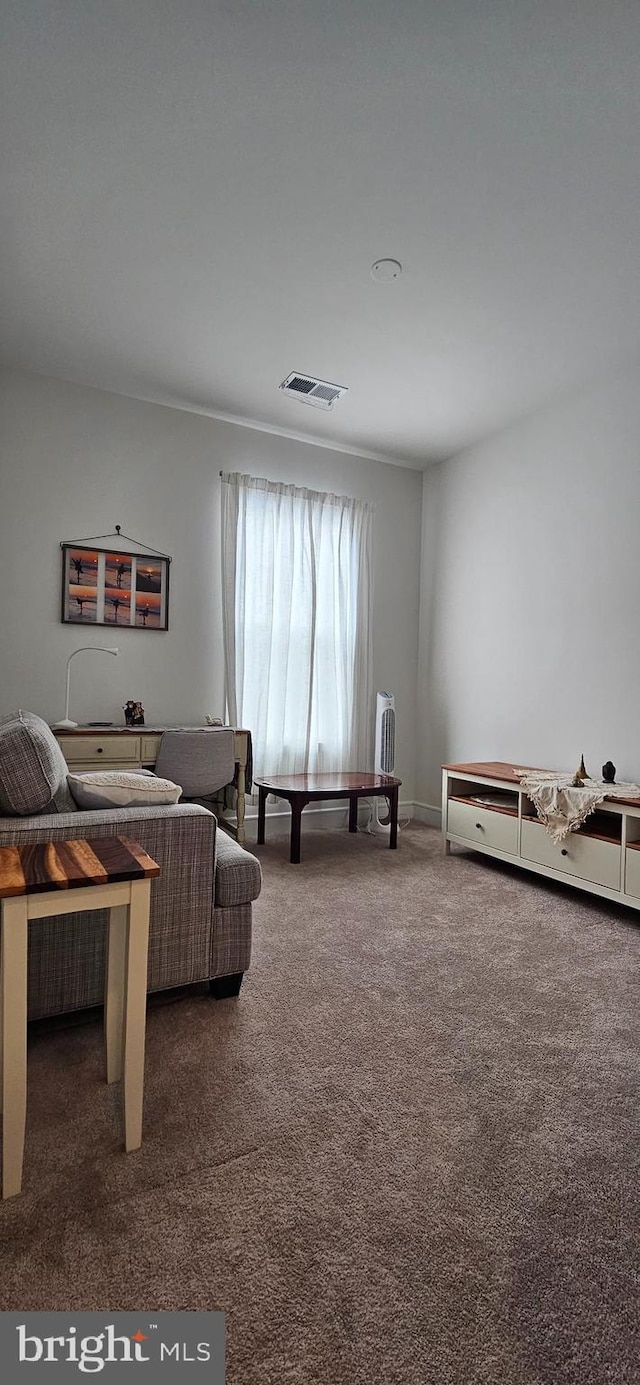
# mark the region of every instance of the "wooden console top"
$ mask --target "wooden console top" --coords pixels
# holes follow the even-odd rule
[[[517,784],[519,773],[547,773],[538,767],[524,766],[520,764],[504,762],[474,762],[472,763],[445,764],[441,767],[449,771],[504,780]]]
[[[525,766],[516,763],[502,762],[471,762],[469,763],[445,764],[441,767],[451,773],[456,773],[509,782],[517,788],[520,775],[526,773],[548,773],[553,772],[535,767]],[[616,797],[609,800],[621,805],[627,804],[636,807],[640,806],[640,798],[636,797],[624,798]]]
[[[133,735],[160,734],[165,730],[196,730],[201,731],[231,729],[237,734],[248,735],[248,731],[244,728],[214,727],[203,725],[194,726],[144,725],[124,726],[112,724],[101,725],[79,725],[75,728],[53,727],[54,733],[65,737],[69,736],[84,737],[88,735],[102,736],[109,735],[128,736]]]

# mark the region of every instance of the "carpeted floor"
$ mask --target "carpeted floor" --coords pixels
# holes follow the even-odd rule
[[[461,852],[442,858],[437,832],[415,825],[402,832],[396,854],[380,838],[304,830],[302,865],[290,867],[283,837],[258,850],[266,879],[255,912],[253,964],[238,1001],[214,1002],[200,992],[149,1011],[144,1148],[134,1156],[120,1154],[117,1092],[101,1083],[101,1031],[98,1023],[32,1036],[24,1195],[0,1206],[0,1308],[224,1308],[228,1314],[228,1385],[619,1385],[640,1381],[640,1074],[639,1013],[640,919],[619,908]]]

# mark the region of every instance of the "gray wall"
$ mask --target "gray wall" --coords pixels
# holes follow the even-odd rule
[[[148,723],[202,722],[205,713],[223,714],[220,557],[220,469],[232,470],[369,499],[374,505],[374,685],[396,691],[399,730],[397,769],[404,781],[402,799],[413,799],[422,474],[210,419],[203,416],[20,372],[4,372],[1,377],[0,496],[0,714],[21,705],[53,721],[63,716],[65,667],[69,652],[82,644],[120,644],[118,660],[86,654],[73,663],[71,716],[77,721],[105,719],[123,724],[122,704],[128,697],[142,700]],[[169,632],[123,631],[115,639],[112,629],[60,624],[60,542],[111,531],[118,522],[127,534],[172,555]]]
[[[603,381],[426,473],[424,486],[421,621],[418,691],[418,759],[416,799],[426,804],[439,804],[439,768],[441,761],[496,758],[553,768],[575,768],[583,751],[588,771],[595,772],[611,757],[624,777],[640,778],[640,386],[637,367]]]

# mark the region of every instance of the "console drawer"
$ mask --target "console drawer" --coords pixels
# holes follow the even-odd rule
[[[140,763],[140,738],[136,736],[107,736],[102,737],[96,736],[80,736],[60,737],[59,741],[64,757],[70,766],[81,764],[93,767],[105,762],[112,768],[114,761],[121,765]]]
[[[491,847],[512,855],[517,855],[518,820],[517,816],[449,798],[448,805],[447,826],[448,832],[468,840],[473,844]]]
[[[626,864],[624,892],[636,898],[640,898],[640,850],[627,848],[626,853]]]
[[[562,843],[556,844],[551,840],[542,824],[535,821],[522,820],[521,853],[522,858],[551,868],[559,872],[586,880],[614,890],[620,890],[621,846],[615,842],[608,842],[581,834],[569,833]]]

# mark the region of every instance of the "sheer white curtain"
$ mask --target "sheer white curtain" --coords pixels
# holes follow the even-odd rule
[[[252,729],[256,774],[371,769],[373,735],[371,620],[371,507],[360,501],[233,473],[223,475],[222,550],[227,709],[231,723]]]

